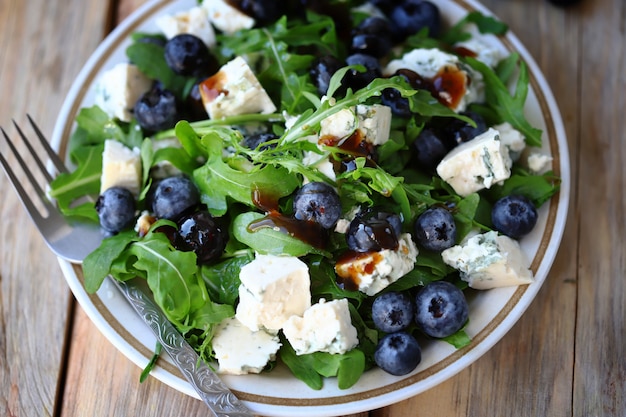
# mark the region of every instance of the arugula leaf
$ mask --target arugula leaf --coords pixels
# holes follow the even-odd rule
[[[75,161],[78,165],[76,169],[70,173],[60,173],[51,183],[50,196],[56,200],[59,208],[64,215],[70,217],[78,217],[86,219],[90,221],[98,222],[98,216],[92,199],[78,205],[74,203],[79,202],[86,196],[98,195],[100,190],[100,182],[102,167],[102,153],[105,146],[101,145],[96,146],[88,146],[75,149],[74,156]]]
[[[202,200],[213,215],[220,216],[226,213],[228,206],[227,199],[229,198],[253,207],[252,195],[255,190],[272,190],[273,197],[278,198],[291,194],[300,183],[294,175],[290,175],[287,169],[270,165],[257,167],[249,171],[238,170],[227,164],[222,159],[223,140],[218,130],[204,136],[202,140],[207,149],[208,158],[205,164],[194,171],[193,175],[202,195]]]
[[[232,233],[235,239],[245,244],[257,252],[264,254],[283,255],[287,255],[299,257],[310,253],[328,255],[325,251],[314,247],[307,243],[282,231],[269,227],[264,227],[251,231],[249,228],[250,224],[263,218],[264,214],[253,212],[248,212],[239,215],[233,220],[232,227]]]
[[[525,117],[524,109],[528,92],[529,74],[526,66],[524,62],[519,59],[519,77],[513,95],[510,94],[508,89],[504,83],[496,74],[493,70],[483,63],[468,56],[466,60],[472,67],[483,75],[486,86],[486,101],[491,109],[499,116],[501,120],[509,122],[511,125],[524,134],[527,145],[532,146],[541,147],[542,138],[542,131],[532,126]]]
[[[91,294],[95,293],[100,287],[105,278],[110,272],[114,262],[126,249],[129,245],[137,239],[136,232],[128,230],[104,239],[99,247],[89,254],[83,261],[83,267],[84,285],[87,292]]]
[[[560,186],[561,180],[551,172],[546,173],[542,175],[532,175],[519,171],[501,184],[496,185],[486,192],[492,202],[494,202],[503,197],[508,195],[517,194],[523,195],[530,199],[536,207],[539,207],[549,200],[555,194],[560,190]]]
[[[242,255],[227,259],[214,265],[203,265],[200,269],[200,273],[206,284],[211,299],[219,303],[230,305],[234,306],[239,295],[238,291],[240,283],[239,274],[242,267],[252,261],[255,258],[249,250]]]
[[[281,337],[282,346],[279,351],[281,360],[288,367],[295,377],[302,381],[311,388],[315,390],[321,390],[323,387],[323,377],[315,369],[315,358],[311,355],[297,355],[295,351],[284,337]]]
[[[508,30],[508,25],[491,16],[487,16],[477,11],[474,11],[467,14],[464,18],[459,21],[440,37],[441,41],[450,45],[470,39],[472,35],[466,31],[466,26],[471,23],[474,23],[478,29],[480,33],[487,34],[492,34],[501,36],[505,35]]]

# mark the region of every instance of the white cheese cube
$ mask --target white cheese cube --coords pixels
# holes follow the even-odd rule
[[[373,145],[381,145],[388,142],[391,128],[392,113],[390,107],[378,104],[370,105],[360,104],[356,106],[356,114],[358,118],[359,124],[358,128],[364,140]]]
[[[239,30],[252,28],[255,24],[255,20],[231,5],[225,0],[204,0],[201,5],[208,13],[209,19],[216,28],[227,34],[231,34]]]
[[[281,345],[278,335],[273,335],[265,331],[252,331],[234,317],[230,317],[217,325],[212,342],[212,347],[219,365],[218,372],[224,374],[240,375],[250,373],[260,373],[270,361],[275,360],[277,352]]]
[[[210,48],[216,46],[216,39],[214,30],[209,20],[208,12],[205,8],[196,6],[186,11],[179,12],[171,15],[162,15],[156,18],[155,23],[167,38],[170,39],[180,34],[191,34],[199,38]]]
[[[391,60],[383,70],[383,74],[387,76],[394,75],[398,69],[408,69],[413,71],[428,80],[432,80],[450,73],[456,74],[454,84],[454,97],[449,89],[442,88],[437,92],[440,99],[456,112],[463,112],[470,103],[484,101],[484,83],[481,74],[464,65],[456,55],[450,54],[437,49],[416,48],[406,53],[399,59]],[[463,82],[458,94],[458,82]],[[438,84],[447,84],[443,82]]]
[[[141,72],[136,65],[125,63],[120,63],[103,73],[96,84],[95,96],[94,100],[95,104],[108,114],[112,118],[116,118],[122,121],[127,122],[131,121],[135,104],[142,95],[150,89],[152,85],[152,81]]]
[[[110,187],[117,186],[126,188],[132,192],[135,196],[139,196],[142,178],[142,168],[140,152],[136,147],[133,151],[117,140],[109,139],[104,142],[104,150],[102,156],[102,164],[101,185],[100,194]]]
[[[534,282],[533,274],[529,268],[530,264],[525,254],[517,241],[494,231],[490,231],[485,233],[476,235],[466,240],[462,245],[458,245],[443,251],[442,256],[445,263],[460,271],[461,278],[468,283],[470,287],[481,290],[499,287],[529,284]]]
[[[356,285],[360,291],[370,296],[373,296],[412,270],[417,258],[418,250],[412,240],[410,234],[406,233],[400,237],[398,247],[394,250],[386,249],[376,252],[367,252],[357,255],[346,261],[336,263],[335,270],[339,277]]]
[[[356,328],[352,325],[347,298],[327,302],[322,298],[319,303],[315,304],[304,312],[303,317],[293,316],[286,322],[283,328],[285,336],[298,355],[308,354],[316,352],[326,352],[332,354],[343,354],[359,344]]]
[[[359,124],[358,118],[352,109],[341,109],[320,122],[320,129],[319,138],[320,143],[339,144],[344,140],[351,136],[356,130]]]
[[[254,331],[265,329],[273,333],[277,333],[289,317],[296,315],[301,316],[311,304],[310,281],[307,265],[296,257],[257,254],[253,261],[242,267],[240,274],[239,301],[236,311],[236,316],[245,326]]]
[[[461,196],[466,196],[470,194],[492,186],[510,177],[510,168],[512,164],[506,146],[500,141],[498,131],[491,128],[482,134],[467,142],[462,143],[449,152],[439,164],[436,169],[439,176],[450,185]]]
[[[276,111],[276,107],[246,62],[242,57],[237,57],[227,63],[214,75],[200,83],[199,88],[204,106],[211,119],[219,119],[224,117],[245,114],[259,113],[268,114]]]
[[[499,132],[500,141],[509,149],[509,155],[512,161],[516,161],[519,157],[526,146],[524,135],[507,122],[499,124],[492,127]]]

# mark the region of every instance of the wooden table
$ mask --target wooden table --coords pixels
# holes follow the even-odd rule
[[[439,386],[398,404],[358,414],[363,416],[624,416],[626,412],[626,214],[626,169],[626,4],[623,0],[583,1],[577,6],[562,10],[543,0],[483,0],[484,4],[512,28],[535,58],[553,90],[566,125],[572,166],[571,206],[563,242],[549,277],[531,306],[510,332],[490,351],[464,371]],[[74,300],[52,255],[47,249],[2,174],[0,181],[0,414],[8,416],[194,416],[207,415],[203,404],[151,378],[139,385],[140,369],[123,356],[101,335]],[[143,0],[67,0],[60,2],[41,0],[0,0],[0,125],[12,133],[11,118],[24,125],[27,111],[36,118],[45,132],[51,132],[61,103],[79,69],[105,35]]]

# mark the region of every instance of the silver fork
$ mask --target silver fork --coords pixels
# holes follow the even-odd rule
[[[238,399],[198,355],[166,317],[142,286],[132,281],[123,282],[111,278],[135,310],[153,331],[163,348],[193,387],[215,417],[238,417],[253,416],[249,409]],[[0,163],[11,182],[25,208],[45,241],[55,255],[72,263],[80,264],[89,253],[98,247],[104,236],[98,226],[85,223],[69,223],[53,202],[49,200],[45,192],[4,129],[0,127],[4,137],[45,211],[41,212],[33,201],[2,153],[0,151]],[[67,168],[46,139],[31,117],[27,115],[30,124],[45,151],[52,166],[57,173],[68,173]],[[13,121],[14,126],[40,171],[48,184],[55,178],[48,169],[20,127]]]

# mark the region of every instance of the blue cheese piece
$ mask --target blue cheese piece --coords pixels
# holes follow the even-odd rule
[[[387,76],[394,75],[398,69],[408,69],[413,71],[426,79],[432,80],[446,72],[456,72],[464,78],[464,86],[462,95],[459,97],[452,97],[449,92],[444,89],[438,92],[440,99],[447,103],[456,112],[461,112],[465,110],[470,103],[484,101],[484,82],[481,74],[462,63],[456,55],[450,54],[437,49],[420,48],[416,48],[404,54],[401,58],[392,60],[387,64],[382,73]]]
[[[135,196],[139,195],[142,177],[142,168],[140,152],[138,148],[130,149],[120,142],[112,139],[107,139],[104,144],[104,148],[102,156],[102,163],[101,186],[100,193],[111,187],[116,186],[126,188],[132,192]]]
[[[369,105],[361,104],[348,109],[341,109],[320,122],[320,143],[336,143],[340,145],[343,141],[358,131],[363,140],[373,145],[381,145],[387,142],[390,134],[392,115],[391,108],[387,106],[378,104]]]
[[[439,164],[436,169],[439,176],[445,181],[462,197],[484,189],[509,178],[511,173],[510,168],[512,164],[507,148],[501,141],[497,130],[489,128],[486,132],[467,142],[462,143],[449,152]]]
[[[347,298],[330,301],[322,299],[317,303],[313,305],[305,311],[302,317],[293,316],[284,324],[283,333],[295,351],[297,355],[309,354],[316,352],[326,352],[332,354],[344,354],[359,344],[356,328],[352,325]]]
[[[358,128],[364,140],[369,143],[377,146],[386,143],[389,139],[391,127],[392,113],[390,107],[384,105],[376,104],[370,105],[360,104],[356,106],[356,113],[358,120]]]
[[[521,154],[524,150],[526,146],[525,140],[525,136],[508,122],[506,122],[493,126],[499,133],[500,140],[508,149],[511,160],[514,161],[518,160]]]
[[[196,6],[186,11],[182,11],[174,14],[167,14],[156,17],[155,23],[162,32],[168,40],[180,34],[191,34],[199,38],[210,48],[216,46],[216,38],[214,29],[210,22],[206,8]]]
[[[231,34],[239,30],[252,28],[255,24],[255,19],[247,15],[231,5],[227,0],[204,0],[201,5],[208,13],[208,16],[213,26],[226,34]]]
[[[276,111],[276,107],[267,93],[264,89],[247,63],[242,57],[237,57],[227,63],[214,75],[203,81],[199,86],[203,104],[211,119],[218,119],[229,116],[258,113],[268,114]]]
[[[135,104],[142,95],[150,89],[152,85],[152,81],[139,70],[137,66],[127,63],[119,63],[112,68],[104,72],[96,83],[94,102],[98,106],[112,118],[116,118],[122,121],[127,122],[131,121]]]
[[[321,142],[327,142],[340,143],[352,135],[358,127],[359,121],[353,109],[346,108],[335,112],[320,122],[320,130],[319,134]],[[326,140],[325,138],[330,138],[330,140]]]
[[[281,345],[279,337],[262,330],[258,331],[252,331],[240,322],[234,316],[224,320],[216,326],[215,334],[212,340],[212,347],[219,365],[218,372],[224,374],[240,375],[251,373],[260,373],[269,362],[276,359],[276,354]]]
[[[528,260],[517,241],[494,231],[490,231],[485,233],[472,236],[461,245],[457,245],[442,252],[443,261],[460,272],[461,279],[467,282],[470,287],[481,290],[499,287],[529,284],[535,281]]]
[[[409,233],[405,233],[400,236],[398,247],[394,250],[386,249],[379,251],[362,253],[350,258],[336,263],[335,270],[339,277],[356,285],[360,291],[370,296],[375,295],[394,282],[412,270],[417,259],[418,251]]]
[[[239,294],[240,300],[236,310],[236,318],[253,331],[264,329],[274,334],[278,332],[289,318],[294,315],[302,315],[311,304],[310,279],[307,265],[296,257],[257,254],[254,260],[241,268]]]

